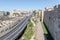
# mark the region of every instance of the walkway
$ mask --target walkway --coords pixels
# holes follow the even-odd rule
[[[37,30],[36,28],[36,40],[44,40],[44,34],[41,23],[38,19],[38,22],[36,26]]]

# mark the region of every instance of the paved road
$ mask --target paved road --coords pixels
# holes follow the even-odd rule
[[[41,23],[38,18],[38,22],[36,26],[37,30],[36,33],[36,40],[44,40],[44,34]]]
[[[27,22],[32,16],[31,14],[31,16],[24,18],[25,19],[21,21],[17,26],[17,27],[5,35],[1,37],[0,36],[0,40],[14,40],[11,38],[15,38],[15,36],[19,35],[16,33],[21,33],[22,31],[25,27]]]
[[[18,32],[18,27],[20,29],[22,28],[22,26],[19,26],[22,25],[22,23],[23,23],[24,26],[24,23],[23,23],[24,21],[21,23],[19,23],[17,27],[7,34],[6,35],[0,38],[0,40],[3,40],[4,39],[4,40],[8,38],[11,36],[13,37],[14,35],[13,35],[15,33],[16,34]],[[21,24],[19,25],[19,24]],[[26,20],[27,21],[27,20]],[[16,33],[15,32],[16,32]]]

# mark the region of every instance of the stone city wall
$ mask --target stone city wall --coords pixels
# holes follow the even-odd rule
[[[57,6],[59,7],[55,6],[54,5],[54,10],[50,10],[49,12],[49,10],[45,10],[44,15],[44,21],[47,27],[51,34],[54,39],[55,40],[60,40],[60,5]]]

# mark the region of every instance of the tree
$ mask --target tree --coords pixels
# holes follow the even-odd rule
[[[34,16],[36,16],[36,10],[33,11]]]

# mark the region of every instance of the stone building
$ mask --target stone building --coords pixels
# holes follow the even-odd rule
[[[50,8],[45,10],[44,15],[44,21],[47,27],[51,34],[54,39],[55,40],[60,40],[60,5],[56,5],[58,6],[54,6],[54,8]]]
[[[44,10],[40,10],[39,9],[38,14],[40,18],[40,21],[43,22],[44,16]]]
[[[5,11],[0,11],[0,19],[4,19],[9,17],[10,13],[11,12]]]

